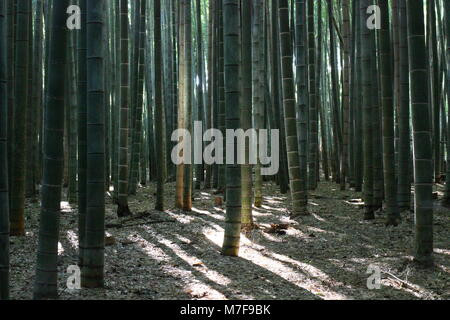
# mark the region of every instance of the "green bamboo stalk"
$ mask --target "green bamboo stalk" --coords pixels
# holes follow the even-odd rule
[[[146,29],[145,20],[145,14],[146,6],[145,1],[139,5],[140,13],[139,17],[140,21],[137,27],[139,27],[138,46],[139,50],[136,59],[138,61],[137,66],[137,76],[136,93],[137,95],[135,104],[136,104],[135,124],[134,126],[132,143],[131,176],[131,180],[129,188],[129,194],[136,194],[136,189],[139,173],[139,163],[142,141],[142,122],[143,100],[143,87],[144,63],[145,27]]]
[[[81,277],[81,286],[88,288],[100,288],[104,286],[104,250],[105,228],[104,222],[105,218],[105,118],[104,60],[105,46],[103,41],[105,0],[89,0],[86,7],[87,11],[87,97],[87,189],[86,235],[83,262],[84,261]]]
[[[7,4],[6,0],[1,0],[0,3],[0,300],[9,300],[9,270],[10,266],[9,259],[9,209],[8,170],[7,147],[8,118],[7,81],[8,74],[7,61],[8,50],[7,47]]]
[[[401,211],[405,211],[410,209],[411,199],[411,140],[410,117],[409,79],[409,65],[408,56],[409,56],[407,40],[407,21],[406,0],[400,0],[399,11],[399,21],[400,27],[399,34],[400,60],[400,100],[398,120],[399,133],[398,174],[398,196],[397,194],[399,209]]]
[[[131,54],[132,56],[130,72],[130,82],[131,86],[130,89],[131,115],[130,123],[131,129],[130,133],[131,137],[131,145],[129,175],[129,188],[128,193],[135,196],[137,188],[139,164],[140,142],[142,123],[142,105],[138,106],[139,86],[139,77],[140,39],[141,20],[140,15],[141,1],[134,1],[133,4],[133,28],[131,46],[132,50]]]
[[[188,132],[192,132],[192,84],[193,75],[192,68],[192,19],[191,4],[190,0],[187,0],[182,3],[184,6],[185,31],[184,29],[185,44],[184,51],[185,49],[186,69],[183,81],[185,82],[184,100],[185,106],[184,108],[185,112],[185,116],[184,127]],[[192,207],[192,186],[193,168],[192,164],[184,163],[184,173],[183,208],[184,211],[191,211]]]
[[[316,56],[315,41],[314,6],[315,0],[307,0],[307,46],[308,54],[307,52],[308,72],[308,104],[309,110],[308,119],[309,123],[308,150],[308,155],[307,159],[308,163],[308,188],[314,191],[317,187],[317,180],[318,182],[317,174],[318,156],[317,152],[318,148],[318,117],[316,97]]]
[[[298,98],[297,101],[297,105],[298,115],[297,122],[299,141],[300,173],[300,178],[299,180],[302,200],[306,205],[308,200],[307,189],[308,177],[307,173],[308,165],[307,159],[308,153],[308,98],[307,93],[308,83],[307,76],[308,72],[307,67],[307,44],[308,46],[306,19],[306,0],[296,0],[295,5],[296,18],[295,21],[295,38],[296,60],[296,86]]]
[[[304,197],[300,185],[301,174],[300,169],[300,161],[298,151],[298,142],[296,122],[295,101],[294,83],[293,79],[292,60],[292,47],[289,29],[288,19],[289,13],[287,0],[279,0],[278,5],[278,18],[281,50],[280,51],[282,70],[282,78],[283,100],[286,144],[289,170],[290,186],[292,206],[292,211],[293,217],[307,213],[307,203],[304,202]]]
[[[208,12],[209,10],[208,23],[208,60],[207,64],[208,74],[207,88],[208,96],[207,104],[205,108],[206,124],[206,129],[211,129],[212,127],[213,108],[214,102],[214,82],[213,78],[216,76],[213,71],[214,67],[213,63],[214,61],[213,55],[214,51],[213,41],[214,39],[214,11],[215,1],[209,1]],[[206,169],[205,176],[205,181],[204,188],[209,190],[212,186],[212,181],[213,165],[205,165]]]
[[[14,102],[14,57],[15,47],[14,42],[15,24],[14,22],[16,17],[15,14],[15,0],[7,0],[7,51],[8,49],[7,65],[10,66],[7,71],[8,73],[7,85],[8,113],[8,125],[9,123],[7,134],[9,138],[7,141],[7,153],[8,163],[12,163],[13,136],[14,124],[13,118]],[[9,165],[8,170],[8,185],[11,189],[12,169],[12,165]],[[9,202],[11,202],[11,195],[9,192]]]
[[[316,49],[317,54],[316,63],[317,61],[316,76],[316,84],[317,92],[316,99],[318,111],[319,113],[322,149],[322,167],[324,176],[326,181],[329,181],[329,167],[328,144],[326,134],[326,123],[324,115],[325,109],[322,105],[323,95],[324,90],[321,87],[323,63],[323,52],[322,48],[324,44],[323,40],[322,5],[322,0],[318,0],[318,6],[319,18],[318,24],[317,51]]]
[[[226,129],[238,129],[240,126],[240,83],[239,78],[240,60],[239,39],[240,17],[238,0],[223,0],[224,51],[224,61],[225,65],[224,72],[226,123]],[[235,145],[234,159],[233,163],[227,163],[226,168],[226,209],[224,241],[222,247],[222,254],[228,256],[237,256],[239,252],[239,247],[241,224],[241,167],[237,163],[237,149]]]
[[[67,82],[69,95],[66,97],[69,103],[68,106],[68,137],[69,151],[68,168],[69,182],[67,194],[69,203],[77,203],[77,125],[76,127],[77,119],[77,89],[76,85],[77,75],[76,71],[75,40],[75,32],[70,32],[68,40],[68,51],[67,56],[68,60],[68,64],[67,68],[68,72],[67,79],[69,79],[68,84]]]
[[[439,70],[438,45],[437,36],[437,29],[436,31],[437,23],[436,12],[435,7],[436,1],[427,0],[427,33],[428,39],[427,43],[429,58],[429,69],[430,77],[429,75],[430,97],[430,108],[432,117],[433,143],[434,177],[436,183],[438,183],[440,179],[440,148],[441,144],[440,129],[440,95]]]
[[[162,167],[165,162],[165,151],[164,134],[165,130],[163,125],[164,119],[162,100],[162,74],[161,65],[162,59],[161,36],[161,0],[154,0],[154,56],[155,88],[155,142],[158,168],[157,171],[157,195],[155,209],[160,211],[164,211],[164,172]]]
[[[218,126],[219,130],[221,131],[223,136],[225,136],[226,119],[224,82],[224,45],[223,22],[223,0],[218,0],[217,10],[218,18],[217,22],[218,28],[218,94],[218,114],[217,112]],[[226,187],[225,183],[226,179],[226,173],[225,175],[226,167],[224,164],[217,165],[218,169],[218,184],[217,188],[219,193],[224,193]],[[223,146],[223,156],[226,157],[225,147],[225,143]]]
[[[372,53],[370,57],[371,79],[371,91],[372,113],[371,120],[373,145],[373,187],[374,191],[373,206],[374,211],[382,209],[382,204],[384,191],[383,174],[383,152],[382,148],[383,144],[382,137],[381,104],[381,100],[379,78],[378,57],[377,53],[378,51],[377,36],[378,30],[374,30],[373,32],[370,32],[370,49]]]
[[[34,69],[34,61],[35,63],[33,52],[34,48],[33,41],[34,37],[33,30],[33,22],[34,16],[31,12],[28,17],[29,21],[28,27],[29,31],[28,60],[28,74],[27,79],[28,83],[27,92],[28,97],[27,106],[26,140],[26,158],[25,189],[25,194],[26,198],[34,198],[36,195],[36,185],[37,183],[35,175],[35,158],[34,147],[37,142],[37,131],[36,114],[37,108],[34,108],[34,104],[32,100],[33,86],[33,78],[35,78],[39,75],[33,73]],[[37,11],[31,3],[30,7],[32,13]]]
[[[197,38],[197,60],[197,75],[198,81],[196,93],[197,103],[197,115],[196,120],[205,123],[204,119],[204,94],[203,89],[204,79],[204,65],[203,46],[202,17],[201,10],[202,8],[200,0],[196,0],[196,22],[197,32],[196,30]],[[195,170],[195,189],[201,189],[201,184],[204,180],[204,167],[203,163],[196,165]]]
[[[28,60],[29,52],[28,48],[29,42],[29,20],[31,0],[17,0],[17,6],[16,16],[17,26],[15,32],[15,65],[14,94],[15,98],[14,103],[14,122],[13,139],[14,147],[12,148],[11,191],[10,195],[11,199],[10,210],[10,229],[12,236],[25,236],[25,222],[24,218],[25,212],[25,183],[26,161],[26,133],[27,113],[28,91]]]
[[[350,28],[349,5],[349,0],[343,0],[342,4],[343,18],[343,57],[344,65],[343,76],[342,99],[343,109],[342,107],[343,119],[343,146],[342,150],[341,173],[341,179],[340,184],[341,190],[345,190],[346,188],[347,177],[349,172],[348,155],[349,149],[350,113],[349,86],[351,70],[350,67]]]
[[[79,267],[83,269],[83,261],[85,242],[85,235],[86,205],[87,207],[86,196],[87,178],[86,174],[87,158],[87,108],[87,71],[86,67],[87,55],[87,37],[86,28],[81,28],[78,37],[78,44],[77,48],[78,52],[78,109],[78,189],[78,233],[79,255]],[[86,27],[86,0],[80,0],[79,5],[81,12],[81,25]]]
[[[264,125],[263,122],[264,104],[263,97],[264,93],[262,89],[264,79],[261,76],[261,69],[264,62],[261,58],[261,52],[263,52],[263,46],[261,34],[263,34],[263,13],[264,1],[260,0],[256,0],[252,2],[253,4],[252,39],[252,78],[253,88],[252,92],[253,118],[254,127],[257,130],[263,129]],[[262,187],[261,164],[259,160],[255,166],[254,198],[254,206],[260,208],[262,205]],[[257,143],[258,151],[259,149],[259,143]]]
[[[252,79],[251,62],[252,58],[251,41],[251,30],[252,26],[251,19],[251,3],[248,1],[241,1],[242,18],[241,55],[242,60],[241,69],[241,106],[240,111],[241,127],[245,132],[252,127]],[[252,206],[252,166],[249,162],[249,142],[246,140],[245,147],[246,160],[245,164],[241,166],[241,175],[242,179],[241,196],[242,205],[241,210],[241,217],[242,227],[250,227],[253,225]]]
[[[179,63],[178,96],[178,104],[177,129],[185,129],[185,89],[186,83],[185,79],[186,67],[187,60],[185,57],[186,52],[185,47],[185,17],[184,12],[185,8],[182,2],[179,2],[179,48]],[[180,163],[182,164],[177,165],[176,172],[176,183],[175,206],[180,209],[182,209],[184,204],[184,176],[185,172],[184,167],[184,163]],[[185,154],[181,154],[184,150],[179,154],[183,156]]]
[[[271,0],[271,33],[272,37],[271,42],[271,53],[270,57],[271,65],[271,94],[273,97],[272,107],[275,120],[275,124],[274,129],[280,129],[280,168],[279,173],[277,176],[278,182],[280,186],[280,193],[285,194],[288,192],[289,182],[287,163],[287,158],[284,119],[283,113],[282,102],[281,68],[280,49],[278,17],[278,9],[277,0]]]
[[[378,4],[380,8],[381,19],[380,42],[380,70],[382,98],[383,140],[384,183],[387,219],[386,224],[389,225],[397,226],[401,218],[398,210],[397,199],[397,188],[396,183],[395,160],[394,131],[394,116],[393,93],[393,75],[391,69],[392,53],[391,48],[389,12],[389,7],[388,0],[379,0]]]
[[[370,4],[371,0],[360,0],[360,24],[359,24],[361,39],[361,50],[362,54],[361,61],[362,104],[363,112],[362,125],[363,129],[364,177],[363,191],[365,207],[364,215],[364,219],[374,219],[373,196],[373,142],[372,117],[372,111],[371,98],[372,88],[370,62],[371,58],[371,39],[370,32],[375,32],[368,29],[366,25],[366,15],[367,9]]]
[[[121,94],[120,86],[121,82],[120,75],[121,62],[120,41],[120,0],[114,0],[111,6],[111,10],[112,22],[114,26],[113,35],[113,45],[114,59],[112,67],[114,71],[114,92],[113,90],[114,101],[111,112],[111,133],[112,137],[111,154],[111,177],[114,189],[114,198],[117,199],[118,187],[118,174],[119,170],[118,166],[119,150],[119,125],[120,103],[120,92]]]
[[[351,104],[354,105],[354,139],[353,141],[355,146],[354,150],[355,158],[354,162],[355,192],[362,192],[363,168],[363,149],[362,112],[362,86],[361,84],[362,69],[361,39],[361,33],[362,29],[360,28],[361,22],[359,18],[360,6],[360,0],[356,0],[353,5],[353,14],[355,26],[354,40],[355,44],[355,73],[354,80],[352,84],[354,95],[354,102]]]
[[[447,102],[447,106],[450,107],[450,12],[450,4],[448,1],[444,1],[445,34],[446,38],[446,56],[445,54],[446,60],[446,88]],[[448,110],[447,115],[448,119],[446,135],[447,140],[446,147],[446,181],[444,195],[442,203],[446,206],[450,206],[450,110]]]
[[[130,83],[129,70],[129,32],[128,9],[128,0],[121,0],[120,6],[121,24],[120,28],[121,30],[121,77],[120,114],[119,137],[119,165],[117,203],[118,206],[117,213],[119,217],[128,216],[131,214],[128,204],[128,152],[129,146],[128,142],[129,126],[129,105],[130,101],[129,88]]]
[[[58,297],[57,286],[57,266],[59,231],[60,208],[63,173],[64,154],[63,149],[64,125],[64,91],[65,79],[64,68],[66,61],[66,39],[67,33],[66,20],[67,0],[53,0],[50,11],[51,31],[51,38],[49,52],[48,84],[44,115],[43,168],[42,198],[37,256],[36,272],[33,295],[35,299],[43,299],[54,298]]]
[[[419,263],[425,266],[429,266],[433,264],[433,199],[432,193],[433,189],[433,167],[432,152],[428,85],[427,56],[425,44],[425,35],[424,10],[422,1],[407,1],[408,40],[409,58],[410,94],[411,100],[413,131],[414,161],[414,186],[415,226],[414,259]]]

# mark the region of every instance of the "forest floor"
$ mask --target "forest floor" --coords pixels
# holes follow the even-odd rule
[[[173,207],[164,213],[153,211],[155,185],[139,188],[137,195],[130,197],[130,207],[134,214],[133,218],[116,219],[116,207],[108,197],[106,216],[108,244],[105,250],[105,289],[71,290],[66,288],[68,266],[77,264],[77,207],[64,202],[61,223],[58,265],[60,299],[270,299],[450,299],[450,211],[436,203],[434,226],[435,267],[430,270],[421,269],[412,262],[411,254],[414,222],[413,213],[402,212],[403,223],[398,227],[385,227],[383,212],[378,213],[373,221],[363,221],[361,195],[353,191],[340,191],[337,185],[322,181],[317,191],[310,195],[309,207],[310,215],[293,220],[289,218],[288,200],[273,183],[264,185],[264,203],[262,208],[254,208],[253,215],[258,228],[242,235],[239,257],[226,257],[219,254],[223,238],[224,206],[215,206],[215,196],[212,191],[196,190],[193,211],[188,214],[173,208],[174,184],[166,184],[166,203]],[[39,202],[27,201],[26,238],[11,238],[11,298],[16,299],[31,299],[35,269],[39,213]],[[367,282],[372,273],[367,273],[370,265],[381,269],[381,289],[368,290]]]

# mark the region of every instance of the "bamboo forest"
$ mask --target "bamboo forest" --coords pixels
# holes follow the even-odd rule
[[[450,0],[0,0],[0,300],[450,300]],[[203,310],[191,307],[179,313],[193,315]]]

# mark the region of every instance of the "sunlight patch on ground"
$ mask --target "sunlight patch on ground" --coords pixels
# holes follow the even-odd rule
[[[157,261],[161,262],[170,260],[170,257],[161,249],[157,246],[146,240],[140,235],[136,234],[128,237],[128,240],[133,241],[139,243],[141,248],[140,249],[152,258]]]
[[[265,205],[263,204],[261,208],[257,208],[260,209],[270,210],[282,212],[286,212],[289,210],[286,208],[280,207],[276,207]],[[265,199],[264,198],[264,202],[269,202],[270,204],[270,201],[265,201]],[[267,214],[272,215],[274,214],[269,212],[269,213]]]
[[[285,199],[278,197],[268,196],[264,196],[264,200],[270,203],[274,204],[278,204],[283,203],[281,202],[285,200]]]
[[[214,206],[213,208],[215,208],[213,209],[222,213],[225,213],[226,211],[226,209],[221,207]]]
[[[364,201],[360,198],[356,198],[358,199],[352,199],[344,201],[347,204],[355,206],[362,206],[364,205]]]
[[[337,233],[332,231],[329,231],[314,227],[310,226],[307,227],[308,231],[316,233],[332,235],[334,236],[338,234]],[[341,236],[345,236],[343,233]]]
[[[207,210],[203,210],[193,207],[192,210],[194,212],[205,215],[212,217],[215,219],[222,221],[224,221],[225,217],[224,218],[223,214],[213,213]]]
[[[215,290],[209,286],[199,281],[195,280],[190,283],[186,285],[186,289],[184,291],[185,293],[191,295],[192,299],[199,300],[225,300],[226,298],[223,294]]]
[[[73,209],[69,203],[70,202],[64,201],[62,201],[60,202],[61,212],[68,213],[73,211]]]
[[[406,279],[401,279],[388,274],[382,271],[382,276],[381,285],[387,287],[391,287],[397,290],[402,290],[418,298],[423,299],[432,299],[434,295],[431,291],[427,290],[420,286],[415,284],[408,281],[407,276]]]
[[[58,242],[58,255],[62,255],[64,253],[64,249],[61,243],[62,242]]]
[[[188,224],[194,221],[195,221],[196,218],[194,216],[190,216],[185,214],[175,213],[168,211],[166,211],[169,216],[177,220],[179,223],[184,224]]]
[[[450,255],[450,250],[446,249],[435,248],[434,251],[434,252],[439,254]]]
[[[450,273],[450,269],[449,267],[444,265],[438,264],[439,265],[435,265],[443,271],[447,273]]]
[[[201,197],[198,199],[205,200],[211,200],[211,194],[204,192],[200,192]]]
[[[346,262],[346,261],[338,259],[328,259],[329,263],[330,262],[337,267],[343,270],[344,271],[356,273],[359,272],[355,267],[355,265],[347,263]]]
[[[265,238],[265,239],[275,243],[280,243],[287,242],[282,238],[277,236],[264,232],[260,234]]]
[[[308,264],[302,263],[279,254],[272,253],[267,250],[262,250],[267,254],[278,259],[278,261],[262,254],[261,251],[262,246],[255,246],[246,236],[241,234],[241,247],[239,257],[247,260],[273,273],[299,287],[305,289],[314,294],[326,299],[346,299],[346,296],[333,291],[332,287],[340,284],[318,269]],[[220,232],[206,232],[205,235],[208,239],[220,247],[222,246],[224,231]],[[286,266],[283,262],[287,262],[296,266],[296,269]],[[323,286],[323,282],[329,283],[331,287]],[[306,277],[305,273],[309,274]]]
[[[272,216],[272,213],[268,212],[264,212],[253,209],[252,212],[253,217],[268,217]]]
[[[78,246],[78,234],[72,230],[68,230],[66,233],[66,238],[70,244],[73,248],[77,248]]]
[[[163,237],[164,236],[154,234],[151,232],[156,241],[168,248],[181,259],[198,272],[203,274],[203,276],[207,278],[211,281],[219,285],[224,287],[228,286],[231,282],[231,280],[223,275],[213,270],[211,270],[205,265],[203,261],[194,255],[190,255],[177,244],[174,242]],[[190,244],[192,241],[186,238],[182,237],[177,237],[186,243],[186,244]],[[211,288],[210,287],[209,291],[214,291],[218,294],[222,294],[217,291]],[[184,268],[181,265],[180,268]],[[201,285],[207,286],[203,284]]]
[[[301,272],[306,273],[310,276],[317,279],[323,284],[327,284],[329,286],[328,288],[318,287],[321,289],[329,290],[330,287],[341,286],[345,286],[343,283],[335,280],[319,269],[309,264],[303,263],[286,256],[273,252],[269,252],[270,256],[280,261],[284,262],[289,263],[297,267]],[[338,298],[344,298],[345,296],[338,294],[340,297]]]
[[[311,212],[311,215],[317,220],[323,222],[327,222],[327,220],[321,217],[317,214],[313,212]]]

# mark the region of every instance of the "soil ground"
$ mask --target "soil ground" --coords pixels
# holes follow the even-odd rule
[[[363,221],[361,194],[349,190],[341,191],[334,183],[320,182],[318,190],[310,194],[309,209],[310,215],[293,220],[289,217],[287,196],[280,194],[277,186],[268,182],[264,187],[264,202],[262,208],[254,208],[253,215],[258,228],[242,234],[239,258],[220,255],[220,248],[223,240],[224,206],[215,207],[215,196],[211,190],[195,190],[194,210],[188,214],[173,208],[174,184],[166,184],[166,202],[170,208],[165,213],[153,211],[155,185],[139,188],[137,195],[130,197],[130,208],[135,215],[131,218],[116,218],[116,206],[107,198],[107,227],[108,245],[105,250],[105,289],[67,290],[67,267],[77,263],[77,207],[64,202],[61,217],[60,239],[58,263],[60,299],[144,299],[397,299],[450,299],[450,211],[436,203],[434,226],[434,249],[435,266],[431,269],[422,269],[412,261],[411,250],[413,242],[414,218],[411,212],[402,212],[402,224],[397,227],[385,227],[385,214],[379,211],[373,221]],[[31,299],[35,268],[39,213],[39,202],[27,201],[26,238],[11,238],[11,299]],[[369,266],[381,269],[381,289],[368,290],[367,283],[372,273],[367,273]]]

